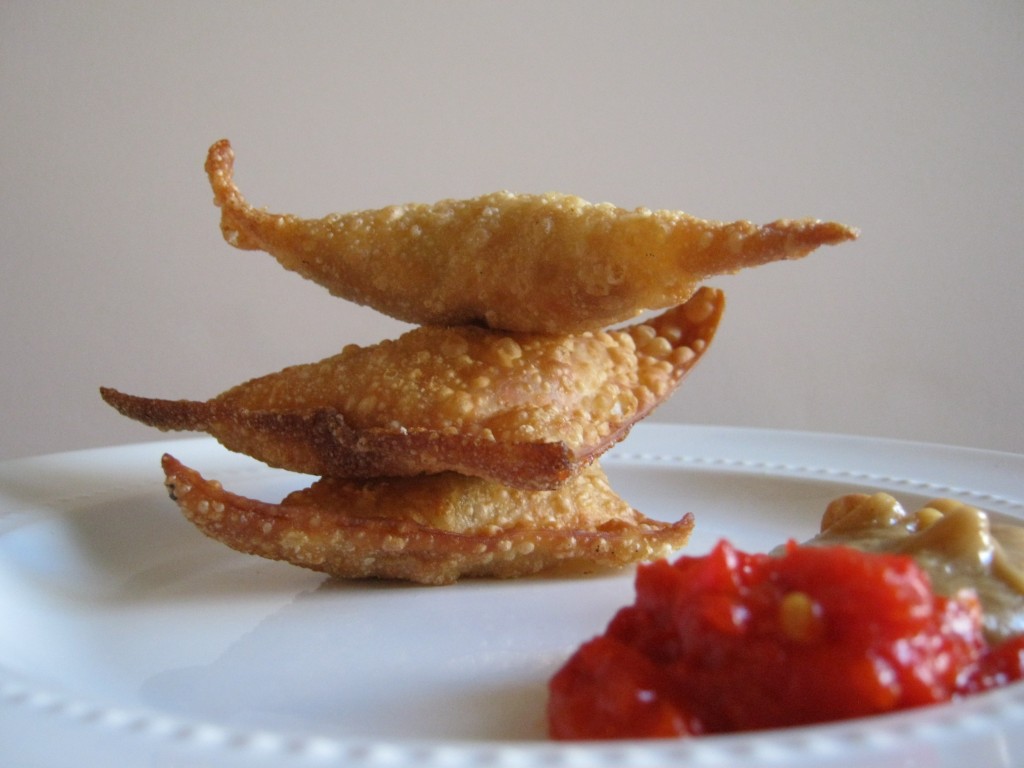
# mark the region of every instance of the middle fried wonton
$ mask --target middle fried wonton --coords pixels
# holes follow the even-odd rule
[[[687,302],[643,323],[619,330],[553,335],[500,332],[473,326],[415,328],[398,338],[367,347],[349,346],[337,355],[315,363],[295,366],[243,383],[206,402],[142,398],[103,388],[103,399],[125,415],[161,429],[207,431],[227,447],[276,467],[314,475],[369,478],[455,471],[523,488],[553,488],[628,434],[630,427],[666,399],[701,357],[713,337],[724,307],[723,292],[704,286]]]

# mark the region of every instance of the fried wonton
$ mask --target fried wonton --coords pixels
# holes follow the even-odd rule
[[[337,577],[403,579],[425,584],[448,584],[462,577],[520,577],[562,565],[596,569],[616,567],[664,556],[686,544],[694,524],[691,514],[672,524],[652,520],[631,509],[610,487],[602,469],[595,463],[554,491],[521,491],[484,480],[448,472],[424,477],[363,480],[322,479],[309,488],[289,495],[278,505],[234,495],[166,454],[163,463],[168,490],[186,517],[204,533],[238,551],[287,562]]]
[[[207,431],[228,448],[277,467],[319,476],[348,477],[404,476],[453,470],[523,488],[554,488],[625,436],[631,427],[667,398],[710,345],[724,308],[724,294],[704,286],[685,304],[625,329],[558,335],[500,332],[473,326],[414,328],[398,338],[366,347],[351,346],[320,362],[295,366],[243,383],[206,402],[141,398],[104,387],[102,397],[124,415],[162,429]]]
[[[561,194],[530,195],[499,192],[468,200],[446,200],[433,204],[411,204],[308,219],[260,210],[248,204],[233,181],[234,152],[226,139],[211,146],[205,166],[221,216],[221,228],[227,242],[240,249],[267,251],[285,267],[327,288],[334,295],[369,306],[398,319],[417,324],[482,324],[496,329],[556,333],[599,329],[633,318],[645,310],[663,309],[686,301],[705,278],[775,261],[799,258],[824,245],[832,245],[856,238],[856,230],[835,222],[783,219],[759,226],[748,221],[716,222],[673,211],[629,210]]]

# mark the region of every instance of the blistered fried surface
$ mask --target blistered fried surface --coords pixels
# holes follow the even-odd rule
[[[686,544],[694,523],[691,515],[671,524],[652,520],[631,509],[611,488],[601,467],[594,463],[555,491],[523,491],[475,478],[449,473],[417,478],[394,478],[362,481],[320,480],[310,488],[290,494],[281,504],[269,504],[233,494],[167,455],[163,460],[167,488],[186,517],[207,535],[239,551],[289,563],[342,578],[380,578],[408,580],[424,584],[445,585],[463,577],[520,577],[562,565],[594,569],[610,568],[664,556]]]
[[[468,200],[446,200],[433,204],[410,204],[311,219],[269,212],[249,206],[233,181],[234,152],[226,139],[211,146],[206,164],[226,241],[241,249],[268,251],[284,266],[327,288],[331,293],[412,323],[448,325],[478,323],[505,330],[559,333],[598,329],[633,318],[642,311],[680,305],[707,278],[774,261],[799,258],[824,245],[832,245],[856,238],[856,230],[835,222],[784,219],[767,224],[707,221],[678,211],[629,210],[561,194],[530,195],[499,192]]]
[[[159,428],[207,431],[228,447],[275,466],[320,476],[367,477],[421,474],[451,470],[529,488],[555,487],[624,436],[632,425],[666,399],[708,348],[725,307],[723,292],[704,286],[685,304],[627,329],[563,335],[516,334],[469,326],[415,328],[398,338],[367,347],[349,346],[337,355],[316,363],[296,366],[242,384],[207,402],[152,400],[103,389],[103,398],[124,414]]]

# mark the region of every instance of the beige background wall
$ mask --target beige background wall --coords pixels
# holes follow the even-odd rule
[[[207,146],[226,135],[238,153],[237,179],[254,204],[307,215],[494,191],[562,191],[630,207],[679,208],[708,218],[832,217],[862,228],[859,242],[714,282],[729,291],[729,309],[714,350],[656,420],[853,433],[1021,451],[1024,383],[1021,248],[1024,231],[1024,5],[1018,2],[597,2],[436,3],[48,2],[10,1],[0,4],[0,228],[4,263],[0,285],[0,458],[159,437],[109,411],[95,394],[100,383],[159,397],[206,397],[246,378],[396,334],[405,326],[329,296],[260,254],[235,251],[222,242],[202,167]]]

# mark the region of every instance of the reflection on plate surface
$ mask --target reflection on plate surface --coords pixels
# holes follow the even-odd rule
[[[276,501],[307,479],[278,472],[199,438],[49,456],[0,464],[0,754],[26,765],[383,765],[450,766],[521,764],[637,766],[681,764],[696,766],[961,765],[1009,766],[1024,763],[1024,691],[1019,685],[957,704],[869,720],[767,733],[666,742],[567,745],[545,742],[543,716],[546,680],[580,642],[601,631],[617,608],[633,600],[632,571],[588,577],[542,576],[514,581],[465,581],[449,587],[421,587],[389,582],[338,582],[294,567],[239,554],[205,538],[183,519],[164,493],[158,458],[166,450],[241,494]],[[851,491],[885,489],[910,506],[938,496],[953,496],[997,514],[1024,518],[1024,456],[888,441],[786,432],[643,424],[602,461],[617,491],[644,514],[669,520],[694,511],[698,524],[687,552],[704,552],[723,536],[745,550],[766,550],[787,539],[811,536],[828,500]]]

